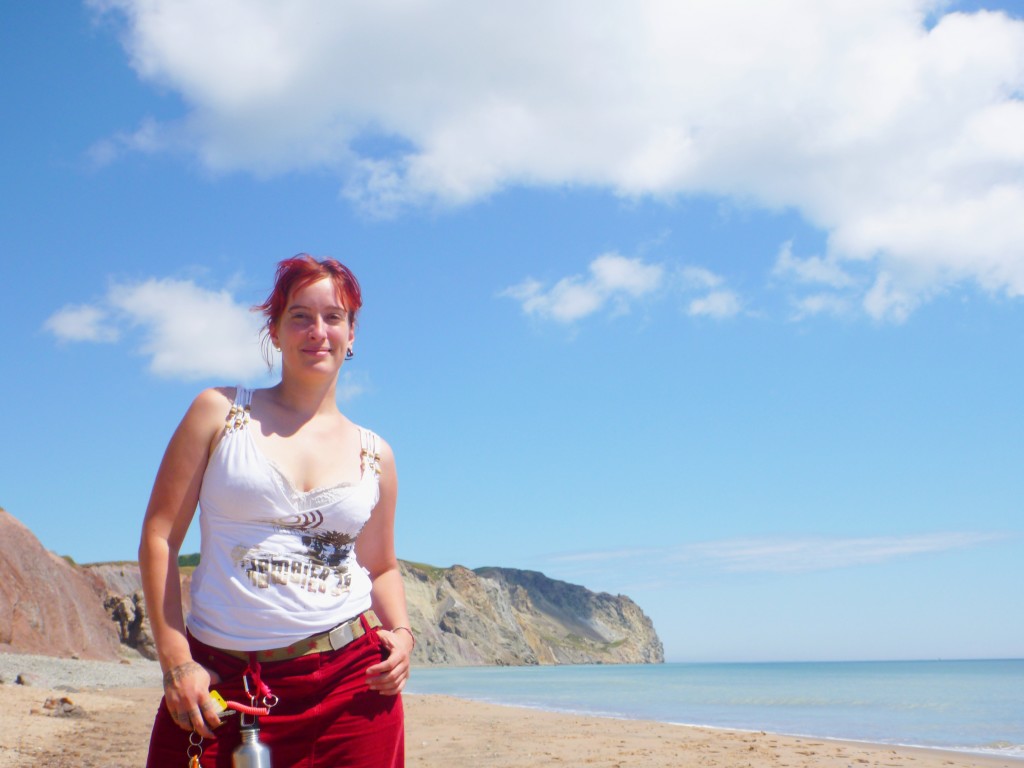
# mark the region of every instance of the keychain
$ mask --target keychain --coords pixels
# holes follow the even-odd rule
[[[221,708],[217,716],[222,719],[239,712],[240,716],[240,734],[243,742],[233,751],[233,768],[270,768],[270,753],[268,748],[259,741],[258,716],[269,714],[270,709],[277,704],[278,699],[262,681],[259,677],[259,667],[257,663],[254,675],[250,668],[241,676],[245,692],[249,698],[249,705],[233,701],[226,701],[218,691],[210,690],[210,698]],[[203,737],[193,730],[189,737],[189,746],[187,750],[188,768],[201,768],[200,759],[203,752],[202,745]],[[250,689],[248,677],[252,673],[255,692]],[[259,693],[262,693],[261,706],[257,706]]]
[[[189,746],[187,750],[187,755],[189,758],[188,768],[201,768],[200,759],[203,751],[202,746],[203,737],[193,730],[189,737]]]

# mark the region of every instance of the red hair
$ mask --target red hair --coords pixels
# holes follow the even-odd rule
[[[253,311],[260,311],[268,318],[261,332],[265,360],[270,361],[268,346],[270,329],[276,325],[285,311],[287,302],[293,292],[325,278],[331,280],[343,306],[347,310],[350,324],[354,326],[357,314],[362,305],[361,288],[354,274],[344,265],[332,258],[318,260],[308,254],[302,253],[279,262],[272,291],[264,302],[253,307]]]

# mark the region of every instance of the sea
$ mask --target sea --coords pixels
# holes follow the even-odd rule
[[[445,694],[461,698],[552,711],[781,734],[933,748],[992,755],[1024,761],[1024,659],[1004,660],[727,663],[668,663],[656,665],[602,665],[519,667],[416,667],[406,688],[410,694]]]

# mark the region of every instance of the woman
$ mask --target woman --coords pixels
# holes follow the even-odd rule
[[[146,601],[164,678],[165,695],[156,717],[147,765],[154,768],[176,765],[227,766],[240,739],[240,720],[252,724],[252,715],[224,714],[210,687],[230,703],[270,708],[258,721],[261,742],[269,747],[274,768],[329,766],[395,767],[404,765],[403,713],[400,695],[409,673],[409,658],[415,643],[392,539],[397,485],[392,449],[375,434],[350,422],[338,409],[335,397],[339,370],[351,353],[361,292],[353,273],[333,259],[317,260],[305,254],[280,262],[273,292],[259,308],[267,318],[263,337],[281,353],[281,380],[268,389],[221,388],[205,390],[195,399],[172,437],[156,477],[143,528],[139,556]],[[193,576],[189,617],[183,621],[177,558],[198,503],[200,509],[201,561]]]

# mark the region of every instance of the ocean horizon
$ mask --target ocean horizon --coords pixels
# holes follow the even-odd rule
[[[655,665],[577,665],[525,667],[415,667],[406,690],[411,694],[442,694],[499,704],[578,714],[663,722],[673,724],[940,749],[992,755],[1024,761],[1024,659],[966,660],[698,663],[673,662]]]

